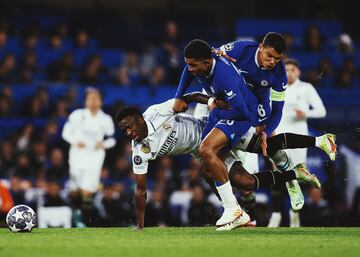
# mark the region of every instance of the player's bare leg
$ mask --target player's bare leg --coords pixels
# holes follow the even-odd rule
[[[240,222],[248,223],[250,220],[249,216],[242,210],[235,197],[232,190],[232,187],[229,180],[227,170],[223,160],[219,156],[220,151],[226,147],[228,143],[228,140],[226,136],[220,129],[214,128],[206,137],[201,144],[199,150],[200,155],[203,161],[203,167],[206,172],[210,174],[214,181],[218,192],[221,198],[224,209],[224,211],[220,219],[216,223],[217,226],[222,226],[226,224],[230,223],[239,218],[244,219]]]

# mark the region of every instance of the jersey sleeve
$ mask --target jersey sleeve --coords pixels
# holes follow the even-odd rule
[[[142,145],[136,144],[135,143],[133,150],[132,156],[133,172],[138,175],[147,174],[148,170],[148,163],[150,159],[150,154],[146,154],[144,153],[140,150],[141,146]]]
[[[307,84],[306,87],[308,102],[309,106],[313,107],[306,112],[306,117],[309,118],[322,118],[326,116],[326,110],[324,105],[319,95],[316,90],[311,84]]]
[[[76,129],[77,129],[81,122],[81,110],[76,110],[70,114],[67,121],[64,126],[62,132],[62,136],[65,141],[72,145],[72,144],[76,144],[75,133]]]
[[[185,93],[187,89],[191,83],[193,81],[194,77],[189,71],[188,69],[188,65],[186,65],[182,73],[179,83],[175,96],[175,98],[182,98]]]
[[[272,86],[270,98],[271,100],[271,107],[272,105],[271,115],[269,119],[266,123],[266,127],[265,132],[266,132],[268,136],[276,129],[280,122],[281,121],[283,108],[284,106],[285,94],[287,87],[287,78],[286,74],[285,69],[286,68],[282,67],[282,76],[279,76],[279,79],[278,79],[276,84]]]
[[[115,131],[114,124],[112,118],[109,116],[106,117],[105,133],[105,137],[106,137],[103,143],[106,150],[107,149],[111,148],[116,145],[116,140],[114,139],[114,135]]]

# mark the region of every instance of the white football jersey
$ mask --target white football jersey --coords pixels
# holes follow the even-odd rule
[[[298,79],[292,85],[287,88],[285,96],[285,101],[284,105],[282,118],[279,125],[276,130],[277,133],[289,132],[303,134],[308,134],[308,127],[306,119],[300,120],[296,118],[296,114],[295,110],[300,110],[306,113],[306,118],[323,118],[326,114],[326,110],[320,97],[314,87],[310,84],[302,81]]]
[[[68,120],[64,126],[62,133],[63,138],[71,145],[69,156],[70,160],[78,161],[80,159],[86,159],[91,162],[91,156],[88,154],[97,153],[104,153],[104,149],[96,149],[97,142],[103,142],[105,149],[113,147],[117,141],[113,138],[115,130],[113,121],[110,115],[106,114],[101,110],[98,111],[96,115],[92,115],[89,109],[77,109],[70,114]],[[85,148],[79,148],[75,145],[80,142],[84,144]]]
[[[172,108],[175,100],[171,99],[163,103],[150,106],[143,114],[148,130],[148,136],[140,142],[133,141],[133,157],[132,155],[134,173],[139,174],[143,174],[147,173],[148,165],[148,161],[156,159],[159,156],[170,155],[191,154],[198,158],[198,149],[201,142],[201,137],[207,121],[207,117],[200,118],[198,119],[190,115],[182,113],[174,114]]]

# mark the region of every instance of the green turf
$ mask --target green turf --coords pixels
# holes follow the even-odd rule
[[[146,228],[142,233],[129,228],[97,228],[75,229],[58,229],[35,229],[30,233],[12,233],[6,229],[0,229],[0,257],[33,257],[42,256],[46,257],[59,256],[73,257],[84,256],[88,257],[95,256],[102,256],[106,257],[117,256],[129,257],[136,256],[149,257],[153,256],[160,257],[202,256],[211,257],[215,256],[228,257],[234,256],[238,257],[245,256],[249,257],[264,256],[279,257],[283,256],[290,257],[322,256],[335,257],[360,256],[360,228],[243,228],[228,232],[217,232],[212,228]]]

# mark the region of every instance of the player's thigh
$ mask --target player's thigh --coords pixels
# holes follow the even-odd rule
[[[223,134],[227,137],[228,146],[229,150],[232,149],[236,149],[237,146],[244,135],[247,135],[251,127],[251,126],[250,122],[246,121],[239,121],[222,119],[214,127],[220,130],[221,130]]]

